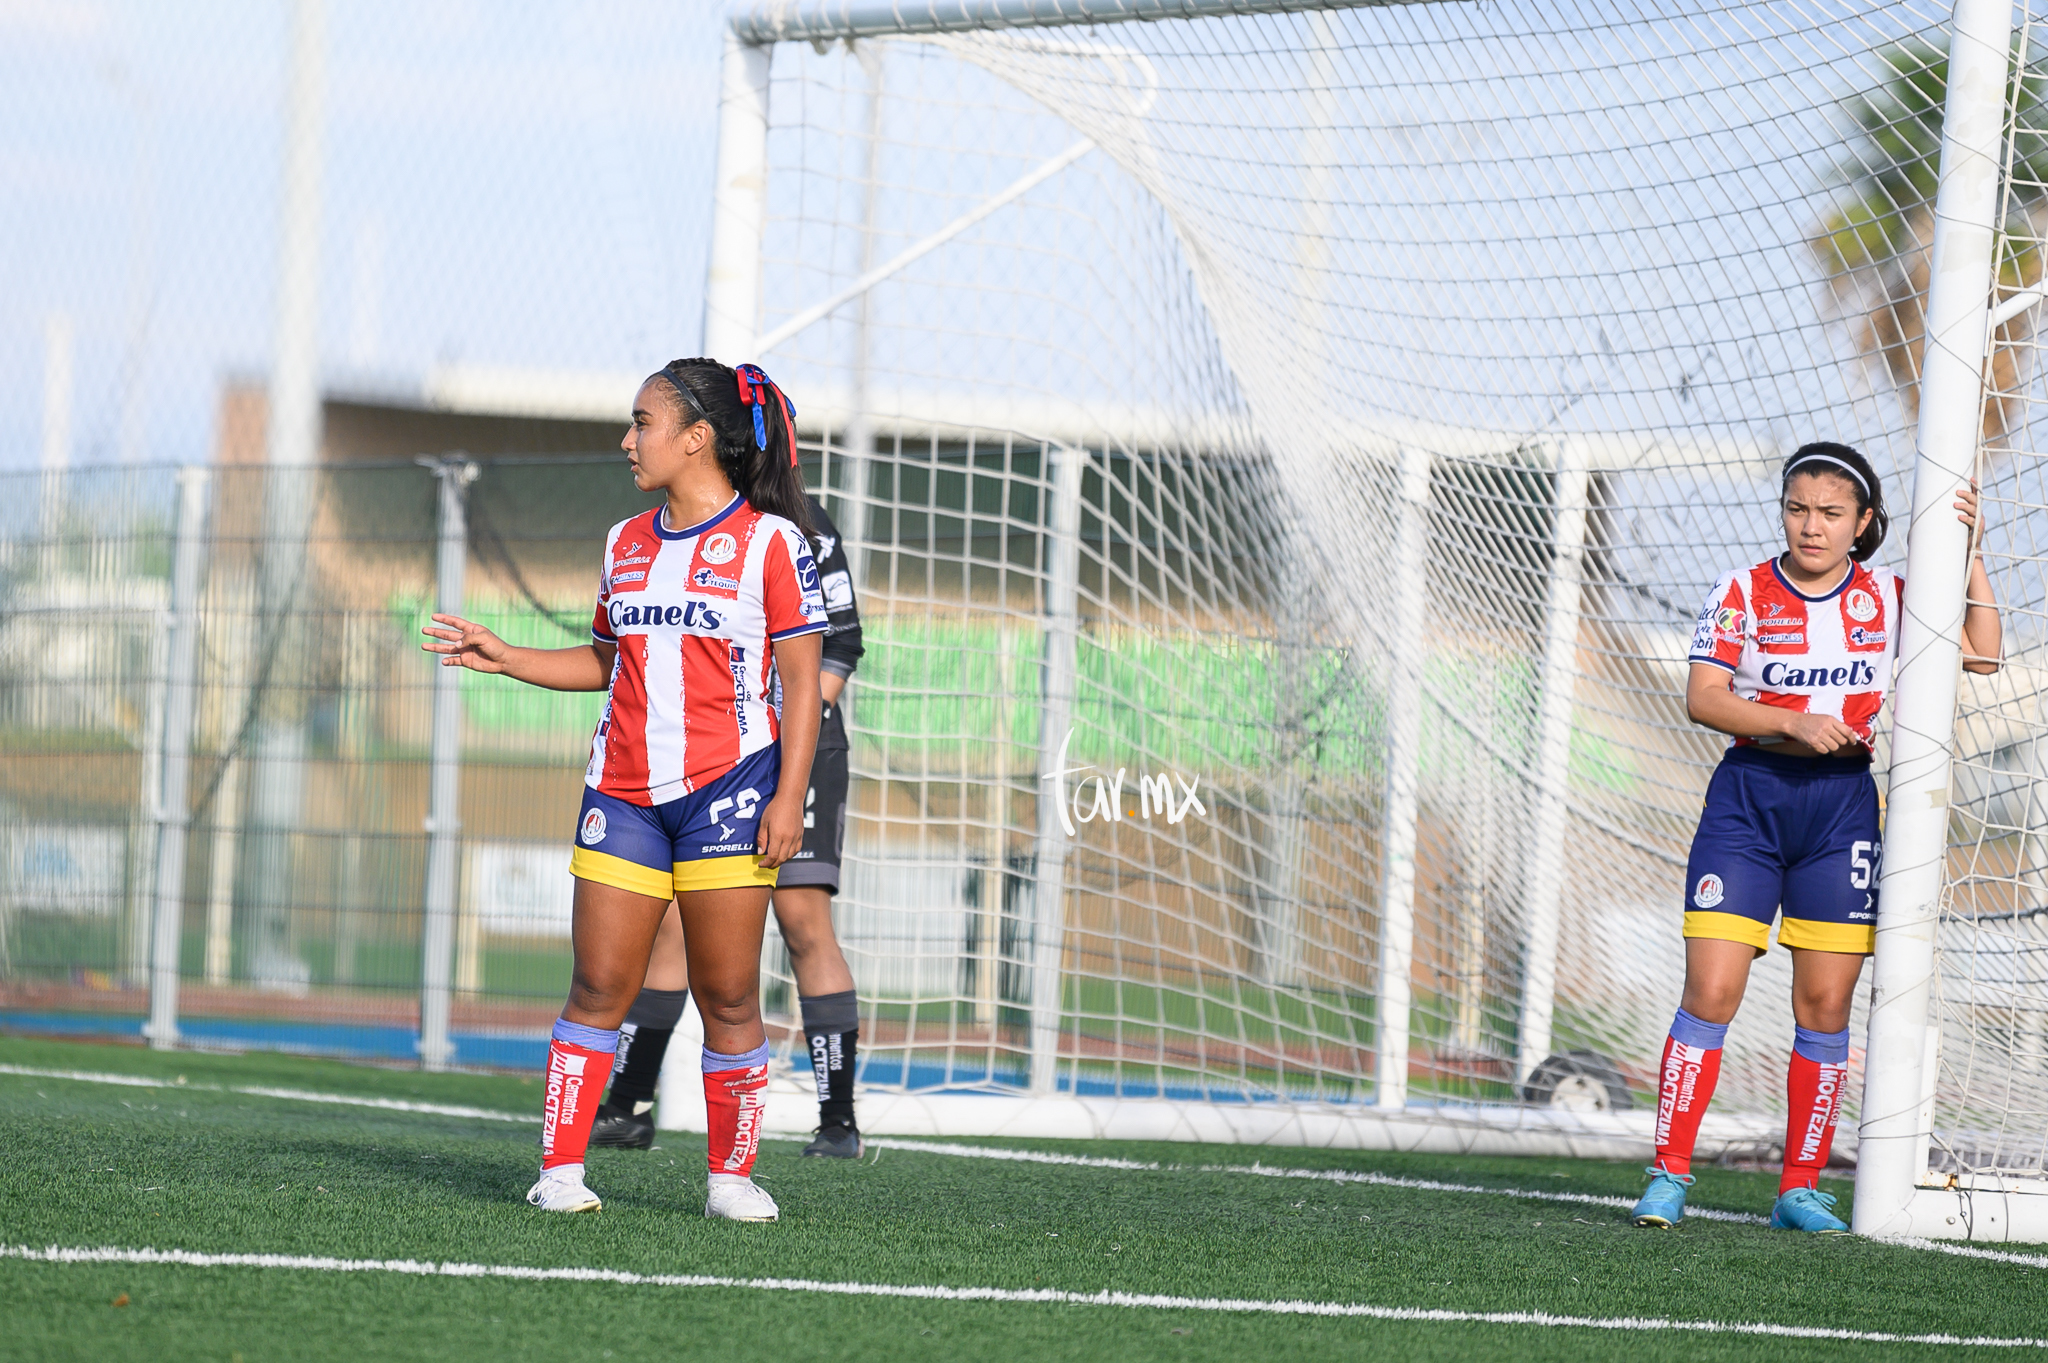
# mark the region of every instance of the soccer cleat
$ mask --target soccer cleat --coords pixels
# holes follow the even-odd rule
[[[773,1222],[779,1219],[779,1208],[771,1196],[745,1176],[711,1174],[705,1213],[706,1218],[725,1219],[746,1222]]]
[[[835,1123],[818,1127],[810,1143],[801,1151],[802,1155],[843,1159],[859,1159],[864,1151],[864,1145],[857,1128],[850,1124]]]
[[[543,1170],[539,1179],[528,1192],[527,1199],[530,1204],[547,1211],[571,1213],[601,1210],[601,1200],[583,1184],[583,1165],[577,1164]]]
[[[648,1114],[634,1112],[606,1103],[600,1106],[594,1121],[589,1142],[592,1146],[632,1149],[650,1149],[654,1142],[656,1129]]]
[[[1673,1174],[1657,1164],[1645,1169],[1652,1176],[1649,1186],[1634,1208],[1631,1217],[1632,1224],[1639,1227],[1672,1228],[1683,1219],[1687,1190],[1695,1181],[1694,1176]]]
[[[1831,1212],[1837,1201],[1836,1196],[1810,1188],[1795,1188],[1780,1194],[1773,1207],[1770,1219],[1771,1228],[1822,1234],[1848,1234],[1851,1228]]]

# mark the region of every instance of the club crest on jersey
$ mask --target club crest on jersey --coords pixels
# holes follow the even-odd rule
[[[1720,877],[1711,873],[1702,876],[1697,883],[1693,895],[1693,901],[1696,906],[1703,909],[1710,909],[1720,904],[1725,898],[1724,884]]]
[[[1850,590],[1845,599],[1845,611],[1852,620],[1859,622],[1866,623],[1874,619],[1878,613],[1878,604],[1875,598],[1866,590],[1858,588]]]
[[[584,844],[593,846],[603,841],[607,834],[608,828],[606,816],[601,809],[590,809],[586,815],[581,825],[579,837]]]
[[[731,561],[737,553],[737,543],[732,534],[721,532],[705,539],[698,551],[702,559],[711,564],[723,564]]]

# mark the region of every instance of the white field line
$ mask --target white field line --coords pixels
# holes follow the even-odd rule
[[[480,1108],[256,1086],[230,1086],[184,1083],[149,1077],[82,1071],[55,1070],[0,1064],[0,1074],[173,1090],[226,1093],[414,1113],[533,1124],[539,1124],[539,1115],[515,1114]]]
[[[986,1159],[1143,1171],[1184,1171],[1372,1185],[1426,1191],[1480,1194],[1632,1210],[1634,1203],[1631,1199],[1546,1189],[1518,1189],[1462,1184],[1368,1172],[1287,1168],[1260,1164],[1186,1166],[1047,1152],[999,1149],[940,1142],[864,1137],[865,1143],[872,1147]],[[1689,1206],[1688,1217],[1748,1224],[1766,1224],[1769,1218],[1747,1213]]]
[[[1936,1241],[1917,1237],[1884,1237],[1881,1242],[1911,1248],[2038,1268],[2048,1268],[2048,1256],[2021,1254],[2005,1251],[1993,1250],[1962,1244]]]
[[[377,1260],[265,1254],[215,1254],[178,1250],[0,1246],[0,1258],[59,1264],[171,1265],[204,1268],[262,1268],[344,1273],[389,1273],[413,1276],[588,1282],[640,1286],[735,1289],[920,1300],[1072,1305],[1175,1311],[1356,1318],[1433,1323],[1465,1323],[1648,1332],[1680,1332],[1859,1342],[2015,1349],[2048,1349],[2048,1339],[1878,1332],[1760,1322],[1703,1321],[1646,1317],[1580,1317],[1537,1312],[1476,1312],[1321,1301],[1202,1298],[1106,1291],[1087,1293],[1058,1290],[846,1282],[775,1278],[740,1278],[706,1275],[655,1275],[600,1268],[539,1267],[411,1260]]]

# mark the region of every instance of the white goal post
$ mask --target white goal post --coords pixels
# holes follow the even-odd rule
[[[849,706],[856,750],[841,923],[863,997],[863,1128],[935,1134],[1108,1135],[1635,1155],[1648,1149],[1645,1074],[1678,992],[1677,912],[1690,822],[1716,752],[1679,705],[1689,618],[1713,574],[1768,552],[1775,462],[1804,438],[1843,437],[1867,449],[1913,509],[1886,552],[1910,583],[1893,715],[1880,922],[1856,1156],[1858,1232],[2048,1241],[2048,1027],[2031,905],[2002,937],[1981,885],[2048,894],[2048,838],[2008,809],[2048,822],[2048,762],[2015,772],[1988,734],[2036,728],[2033,384],[2025,349],[2043,250],[2031,249],[2032,17],[2003,0],[1841,5],[1813,17],[1754,4],[1546,6],[978,0],[910,5],[788,1],[738,11],[725,37],[703,348],[727,362],[758,357],[785,384],[856,567],[872,643]],[[1782,1136],[1783,952],[1760,964],[1702,1152],[1763,1156]],[[1986,381],[2007,389],[1984,485],[2016,676],[1958,691],[1965,539],[1948,505],[1987,455]],[[1139,817],[1137,777],[1191,776],[1208,801],[1187,823]],[[2009,973],[1996,1010],[1956,992],[1990,962]],[[1939,70],[1945,104],[1899,110]],[[793,1089],[770,1122],[794,1126],[805,1105]]]

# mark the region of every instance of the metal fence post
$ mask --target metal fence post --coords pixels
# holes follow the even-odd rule
[[[177,1014],[187,840],[191,815],[189,800],[190,748],[197,697],[197,647],[198,603],[206,550],[203,533],[210,474],[205,467],[183,467],[177,472],[178,506],[171,589],[166,700],[162,740],[161,785],[154,814],[158,832],[150,969],[150,1016],[145,1032],[153,1049],[169,1049],[179,1041]]]
[[[460,852],[460,748],[463,728],[462,669],[436,665],[433,694],[429,810],[425,825],[429,837],[422,946],[422,984],[418,1049],[423,1069],[446,1069],[455,1057],[449,1033],[451,973],[456,923],[457,862]],[[478,466],[462,455],[422,461],[439,481],[439,529],[437,563],[437,612],[462,613],[467,552],[465,489],[478,475]]]
[[[1432,460],[1427,450],[1408,445],[1401,450],[1398,470],[1399,515],[1391,597],[1394,613],[1388,694],[1389,732],[1385,805],[1377,1001],[1376,1005],[1375,1104],[1382,1109],[1401,1110],[1407,1103],[1414,920],[1415,859],[1419,802],[1419,762],[1427,596],[1428,536]]]
[[[1036,1094],[1055,1091],[1063,995],[1064,900],[1067,841],[1058,805],[1065,778],[1051,778],[1062,758],[1072,719],[1077,671],[1079,531],[1082,477],[1089,453],[1076,447],[1048,451],[1057,462],[1051,472],[1051,516],[1047,529],[1046,628],[1039,756],[1040,774],[1036,839],[1034,913],[1030,986],[1029,1089]]]
[[[1568,779],[1591,482],[1586,442],[1566,438],[1559,444],[1553,505],[1554,556],[1546,610],[1536,749],[1537,785],[1529,868],[1524,982],[1517,1081],[1526,1081],[1551,1053],[1568,813]]]

